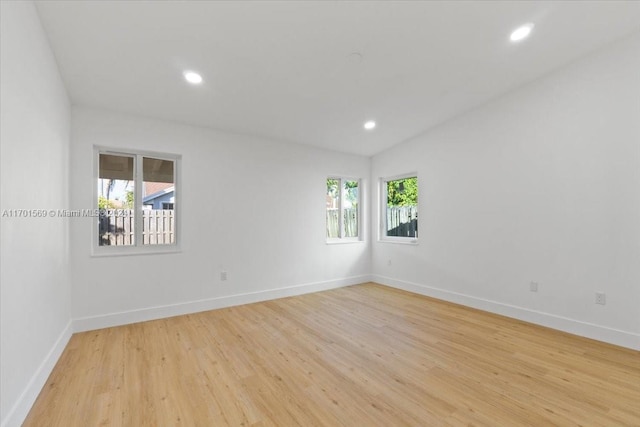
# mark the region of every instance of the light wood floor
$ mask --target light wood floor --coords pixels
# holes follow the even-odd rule
[[[468,426],[539,426],[562,425],[603,426],[640,426],[640,353],[374,284],[366,284],[318,293],[84,333],[74,334],[26,420],[25,426],[226,426]]]

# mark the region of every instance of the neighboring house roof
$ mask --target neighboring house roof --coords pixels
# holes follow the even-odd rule
[[[144,182],[143,193],[143,197],[145,197],[156,194],[156,193],[165,192],[164,190],[171,188],[173,191],[174,183],[156,182]]]
[[[152,182],[144,182],[143,193],[143,203],[150,201],[166,194],[174,192],[174,183]]]

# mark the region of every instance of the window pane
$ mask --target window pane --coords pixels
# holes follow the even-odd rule
[[[339,179],[330,179],[327,179],[326,210],[327,236],[329,238],[336,238],[340,237],[340,225],[339,220],[340,202],[340,194]]]
[[[411,177],[386,182],[387,197],[386,212],[386,236],[407,237],[417,237],[418,233],[417,215],[418,203],[418,196],[417,177]]]
[[[144,245],[163,245],[175,243],[175,172],[174,161],[143,157],[143,175],[142,204],[144,208],[142,212],[142,240]]]
[[[115,245],[125,246],[135,244],[134,228],[135,224],[134,211],[134,158],[128,156],[99,154],[98,205],[100,212],[98,229],[100,246]]]
[[[359,194],[358,181],[351,181],[345,180],[343,184],[343,206],[344,208],[343,213],[344,237],[358,237],[358,206]]]

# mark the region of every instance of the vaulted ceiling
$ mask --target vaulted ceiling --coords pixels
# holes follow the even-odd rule
[[[73,104],[97,107],[365,155],[375,154],[543,75],[613,41],[640,31],[640,2],[590,1],[452,1],[448,2],[336,1],[156,1],[44,1],[36,3]],[[523,23],[535,24],[531,37],[517,44],[509,41],[510,32]],[[185,70],[195,70],[205,79],[201,85],[191,85],[182,78]],[[367,131],[362,129],[366,120],[376,120],[377,128]]]

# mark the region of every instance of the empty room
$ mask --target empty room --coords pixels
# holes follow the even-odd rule
[[[0,379],[0,426],[640,426],[640,1],[65,1],[0,0]]]

